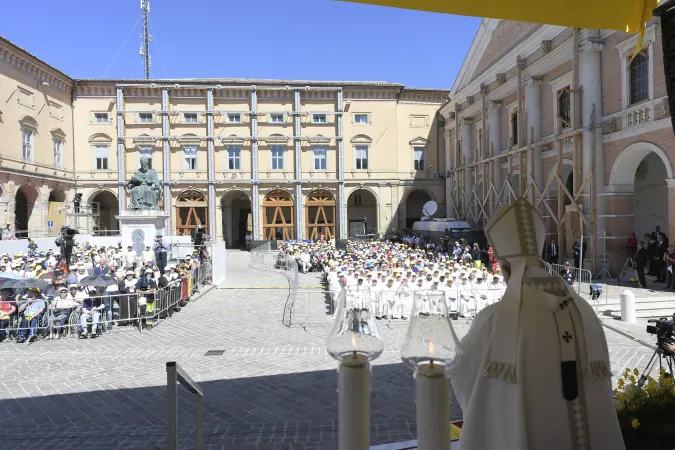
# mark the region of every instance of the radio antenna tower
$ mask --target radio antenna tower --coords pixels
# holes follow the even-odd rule
[[[149,51],[149,45],[152,37],[149,33],[149,17],[150,5],[148,0],[140,0],[143,20],[143,39],[140,50],[140,55],[143,59],[145,79],[150,79],[150,75],[151,57]]]

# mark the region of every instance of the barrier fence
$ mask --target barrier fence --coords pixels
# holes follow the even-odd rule
[[[281,273],[287,279],[288,285],[288,295],[284,307],[282,318],[282,323],[287,326],[292,326],[295,314],[295,303],[298,290],[299,276],[298,264],[296,258],[277,251],[273,251],[271,247],[271,241],[260,245],[251,250],[251,261],[249,266],[256,269]]]
[[[23,306],[29,304],[27,300],[16,301],[17,311],[6,320],[0,320],[0,328],[6,331],[10,340],[35,334],[40,339],[48,336],[71,337],[77,336],[79,331],[97,334],[130,325],[140,332],[158,325],[186,305],[192,296],[211,280],[212,264],[207,261],[185,276],[171,282],[165,287],[129,293],[110,292],[100,296],[86,295],[80,298],[70,299],[61,299],[57,296],[37,300],[44,302],[44,310],[36,316],[28,316],[21,310]],[[85,301],[89,307],[83,308]],[[66,307],[71,300],[75,302]]]

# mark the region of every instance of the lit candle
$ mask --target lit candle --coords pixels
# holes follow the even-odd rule
[[[416,413],[418,448],[422,450],[450,450],[449,416],[448,412],[449,398],[449,388],[443,365],[434,364],[435,350],[433,341],[429,338],[428,351],[429,362],[418,366],[415,375],[416,399]]]
[[[344,355],[339,367],[338,380],[339,406],[339,450],[369,450],[370,398],[371,374],[367,356],[359,354],[356,349],[357,348],[355,335],[352,335],[352,351]]]
[[[327,352],[339,362],[338,374],[339,438],[339,450],[368,450],[370,437],[370,393],[371,379],[370,362],[379,356],[383,350],[383,344],[374,316],[368,289],[358,289],[353,292],[347,287],[340,294],[333,328],[327,339]]]

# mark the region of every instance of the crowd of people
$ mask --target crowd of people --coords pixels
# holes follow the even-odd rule
[[[80,338],[95,337],[114,326],[132,324],[150,328],[158,318],[162,318],[185,305],[198,281],[199,268],[207,256],[204,252],[194,251],[174,264],[167,262],[168,246],[159,235],[152,246],[146,246],[140,254],[130,245],[125,247],[121,241],[115,246],[99,246],[83,243],[71,249],[70,265],[66,265],[59,248],[39,249],[36,243],[29,239],[26,251],[11,254],[0,254],[0,343],[9,337],[15,338],[17,343],[32,342],[40,337],[59,338],[76,331]]]
[[[323,275],[334,306],[340,292],[345,288],[368,291],[377,319],[408,319],[412,313],[413,297],[417,291],[439,291],[445,300],[449,314],[454,317],[472,317],[485,307],[500,300],[506,288],[501,272],[490,248],[481,249],[478,244],[468,245],[464,242],[452,243],[445,241],[438,245],[426,242],[423,238],[406,235],[396,240],[365,242],[350,242],[345,250],[340,250],[325,242],[286,242],[281,245],[279,259],[291,258],[296,260],[301,272],[318,271]],[[428,308],[439,307],[429,303]]]
[[[635,233],[632,233],[624,246],[628,254],[628,257],[637,274],[638,281],[641,287],[646,288],[647,286],[645,271],[647,269],[647,275],[656,277],[655,283],[664,283],[667,290],[675,290],[675,278],[673,269],[675,262],[675,249],[669,245],[669,240],[666,234],[657,226],[654,232],[643,234],[643,240],[638,241]]]

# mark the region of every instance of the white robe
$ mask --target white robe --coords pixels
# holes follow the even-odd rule
[[[490,338],[495,326],[496,313],[503,303],[499,302],[485,308],[475,319],[467,335],[462,340],[463,355],[457,365],[449,369],[451,381],[464,415],[464,423],[461,435],[461,448],[487,450],[622,450],[624,446],[612,398],[611,379],[594,379],[578,377],[579,394],[576,400],[569,402],[563,397],[562,388],[560,340],[555,318],[550,306],[558,298],[524,285],[520,316],[516,377],[517,383],[513,384],[483,375],[483,365],[490,357]],[[575,304],[571,304],[576,337],[577,367],[578,373],[584,367],[586,351],[580,312]],[[575,416],[579,411],[589,419],[585,446],[581,445],[577,437],[579,433]],[[608,360],[606,339],[601,335],[605,356]],[[585,314],[593,314],[592,309],[584,308]]]

